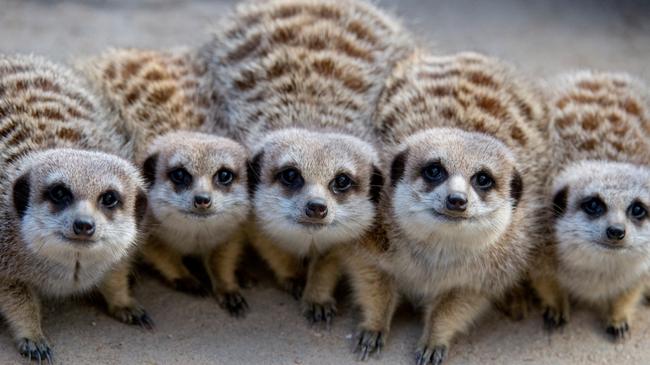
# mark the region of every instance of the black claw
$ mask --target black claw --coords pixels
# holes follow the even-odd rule
[[[150,318],[146,312],[139,316],[134,318],[134,322],[142,328],[148,330],[154,330],[155,326],[154,321]]]
[[[364,330],[359,333],[354,352],[357,353],[357,361],[365,361],[373,354],[378,356],[380,354],[383,347],[383,333],[380,331],[376,331]]]
[[[49,365],[54,363],[49,345],[43,340],[32,340],[24,338],[19,341],[19,351],[22,356],[27,357],[30,362],[33,360],[38,360],[38,364],[42,364],[45,359]]]
[[[149,330],[153,330],[155,327],[154,322],[149,316],[144,309],[137,306],[132,307],[120,307],[115,309],[110,312],[115,318],[124,323],[131,325],[135,325],[139,326],[144,329]]]
[[[238,292],[233,292],[229,293],[222,294],[217,298],[219,303],[221,307],[227,310],[229,314],[237,318],[244,318],[249,308],[247,302],[243,296]]]
[[[606,328],[606,332],[611,336],[614,341],[619,341],[623,340],[627,338],[629,334],[629,326],[627,322],[617,325],[610,325]]]
[[[428,346],[425,347],[416,352],[416,365],[439,365],[443,363],[447,356],[448,348],[444,345],[437,345],[432,348]]]
[[[204,297],[208,295],[209,291],[204,287],[200,281],[193,277],[184,277],[173,280],[173,284],[176,290],[193,295]]]
[[[331,303],[320,304],[317,303],[307,304],[307,309],[303,312],[308,321],[313,325],[319,323],[324,323],[328,329],[330,327],[334,317],[336,313],[336,309],[335,304]]]
[[[567,321],[563,314],[560,313],[549,307],[545,311],[543,315],[544,324],[545,330],[552,331],[561,327],[565,325]]]

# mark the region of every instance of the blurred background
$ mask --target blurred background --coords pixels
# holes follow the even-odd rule
[[[423,42],[432,45],[441,52],[468,50],[482,51],[511,60],[525,70],[543,75],[576,68],[618,69],[628,71],[650,79],[650,0],[578,0],[574,1],[548,0],[529,1],[521,0],[380,0],[379,4],[401,17]],[[206,31],[215,20],[227,13],[233,1],[215,0],[79,0],[75,1],[33,0],[0,0],[0,52],[31,52],[49,55],[60,60],[64,60],[97,52],[108,46],[165,47],[200,43],[206,39]]]
[[[46,302],[44,309],[44,329],[54,349],[58,364],[355,364],[350,353],[357,315],[343,289],[339,308],[339,316],[330,330],[309,327],[300,314],[300,305],[263,276],[255,289],[244,291],[252,311],[245,320],[228,318],[212,298],[196,298],[175,292],[143,273],[136,288],[136,295],[157,323],[156,331],[149,332],[123,325],[107,317],[101,309],[84,301]],[[490,0],[381,0],[378,4],[399,16],[421,41],[440,53],[470,50],[480,51],[509,60],[531,76],[547,76],[565,70],[584,68],[627,71],[650,81],[650,0],[574,0]],[[36,53],[65,62],[96,53],[110,46],[159,48],[202,44],[207,38],[207,30],[222,16],[226,15],[234,2],[221,0],[109,0],[64,1],[0,0],[0,53]],[[561,332],[550,336],[542,330],[540,314],[535,312],[527,321],[513,323],[494,310],[467,335],[459,337],[450,352],[448,365],[459,364],[649,364],[650,308],[641,308],[632,329],[632,337],[624,343],[612,344],[605,335],[597,315],[590,311],[578,310],[573,313],[572,322]],[[414,351],[421,329],[419,313],[405,305],[398,313],[383,357],[368,364],[412,364]],[[5,325],[0,324],[0,364],[27,364],[17,354]]]

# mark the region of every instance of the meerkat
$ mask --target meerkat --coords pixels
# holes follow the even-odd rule
[[[380,220],[374,233],[364,241],[369,254],[355,264],[362,269],[351,278],[362,312],[362,320],[356,349],[362,360],[383,347],[396,305],[402,294],[424,308],[424,328],[416,353],[416,364],[441,364],[446,357],[452,339],[464,330],[520,280],[525,271],[533,245],[535,232],[529,230],[534,220],[530,212],[539,206],[539,179],[544,168],[543,139],[535,123],[546,116],[543,102],[538,98],[534,86],[521,77],[509,66],[495,59],[475,53],[463,53],[447,56],[434,56],[418,51],[398,65],[386,84],[373,122],[384,143],[390,179],[381,201]]]
[[[6,319],[21,354],[40,361],[52,361],[52,353],[41,327],[39,296],[64,297],[82,294],[97,288],[106,300],[110,314],[123,322],[151,327],[152,321],[130,293],[128,280],[131,253],[135,247],[139,224],[146,208],[143,179],[135,166],[116,155],[124,142],[109,129],[103,128],[100,121],[108,116],[80,79],[69,70],[37,57],[27,56],[0,56],[0,162],[3,172],[0,182],[2,203],[0,214],[0,311]]]
[[[303,313],[312,322],[330,323],[336,311],[333,293],[341,274],[339,252],[363,235],[374,223],[378,193],[383,181],[372,131],[368,123],[384,82],[396,62],[408,54],[410,39],[400,25],[373,6],[362,1],[300,0],[278,0],[263,2],[247,2],[240,5],[203,49],[214,90],[222,88],[223,92],[216,98],[219,112],[214,114],[213,119],[224,124],[229,134],[249,147],[253,156],[249,180],[253,203],[254,225],[251,242],[274,273],[280,285],[302,300]]]
[[[533,287],[541,301],[545,325],[551,329],[561,326],[569,320],[570,298],[595,306],[602,311],[607,332],[617,341],[628,335],[636,307],[640,302],[650,267],[650,225],[647,218],[650,201],[650,95],[645,84],[625,74],[582,71],[560,76],[548,83],[550,119],[547,127],[552,159],[546,193],[545,209],[547,216],[548,237],[530,271]]]
[[[183,263],[183,256],[201,256],[211,280],[212,290],[220,305],[236,316],[243,316],[248,308],[235,275],[244,245],[243,227],[249,215],[250,207],[247,178],[248,152],[240,143],[212,134],[219,132],[215,124],[207,123],[211,102],[209,93],[202,86],[206,70],[193,50],[158,51],[131,49],[115,49],[83,62],[79,67],[119,117],[116,127],[129,141],[131,159],[142,168],[148,187],[149,207],[144,226],[148,228],[148,237],[141,250],[144,261],[150,263],[170,285],[182,291],[198,294],[206,292],[201,282],[190,273]]]

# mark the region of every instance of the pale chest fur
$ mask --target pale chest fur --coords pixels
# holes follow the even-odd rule
[[[211,251],[216,247],[230,240],[235,239],[240,230],[240,223],[233,218],[223,217],[218,223],[214,224],[207,223],[203,224],[190,224],[181,221],[171,222],[168,221],[163,224],[153,223],[155,227],[150,230],[150,239],[167,245],[173,248],[180,253],[185,255],[200,254],[205,254]]]

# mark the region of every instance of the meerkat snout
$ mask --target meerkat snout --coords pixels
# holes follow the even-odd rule
[[[212,200],[208,193],[199,193],[194,196],[194,207],[198,209],[203,210],[210,208],[211,204],[212,204]]]
[[[324,219],[327,215],[328,211],[327,202],[323,199],[318,198],[308,201],[305,207],[305,215],[309,218],[319,220]]]
[[[607,238],[615,242],[611,242],[613,243],[617,243],[623,240],[625,236],[626,231],[625,230],[625,226],[621,224],[613,224],[606,229],[606,232]]]
[[[90,238],[94,235],[95,231],[95,222],[93,217],[82,216],[75,219],[73,223],[73,232],[77,237],[86,239]]]
[[[451,211],[465,212],[467,205],[467,195],[463,192],[452,192],[447,196],[446,201],[446,208]]]

